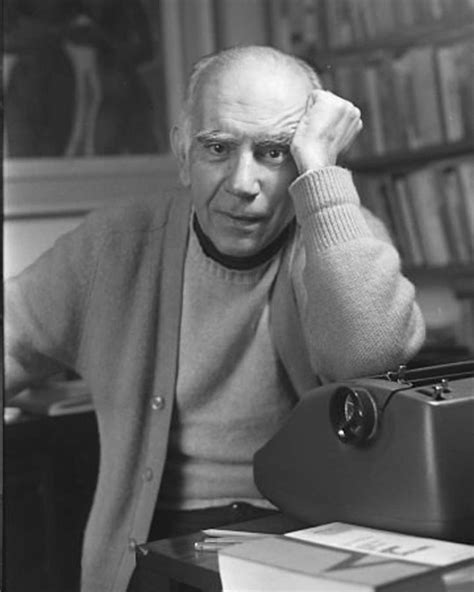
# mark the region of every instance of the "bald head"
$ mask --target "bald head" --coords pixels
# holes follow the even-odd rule
[[[249,81],[248,71],[258,72],[258,70],[266,74],[266,84],[273,80],[276,90],[280,86],[298,78],[306,84],[309,92],[313,89],[321,88],[320,81],[316,73],[307,63],[300,59],[268,46],[243,46],[227,49],[213,55],[201,58],[195,65],[189,79],[181,117],[180,125],[186,137],[188,148],[191,140],[193,115],[196,111],[197,106],[203,97],[203,91],[206,87],[220,82],[229,81],[234,86],[240,85],[244,94]],[[252,93],[257,89],[253,87],[247,91]],[[268,76],[269,72],[275,76]]]

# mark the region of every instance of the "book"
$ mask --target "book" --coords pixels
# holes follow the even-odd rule
[[[396,592],[417,592],[421,591],[438,592],[449,590],[467,592],[474,581],[474,550],[472,546],[407,535],[337,522],[279,535],[256,539],[223,548],[218,551],[218,560],[223,592],[268,591],[356,592],[373,591]]]
[[[326,3],[326,12],[328,36],[328,44],[331,49],[338,49],[350,46],[354,43],[354,35],[351,20],[351,16],[347,0],[333,0]]]
[[[474,162],[471,160],[460,161],[457,167],[457,170],[461,187],[462,215],[467,227],[468,252],[470,261],[474,262]]]
[[[326,31],[325,4],[324,0],[293,0],[287,2],[286,11],[287,24],[289,28],[288,35],[289,45],[288,52],[297,55],[311,59],[313,52],[326,48]]]
[[[371,7],[373,12],[373,16],[375,23],[375,27],[377,32],[377,36],[381,36],[393,30],[393,25],[395,18],[396,8],[392,0],[378,0],[373,2]]]
[[[459,51],[457,55],[457,70],[459,86],[459,90],[463,123],[465,131],[465,137],[474,137],[474,117],[472,104],[474,104],[474,43],[472,39],[469,39],[465,42],[460,44]]]
[[[163,38],[163,47],[167,49],[163,53],[165,77],[166,99],[169,129],[179,120],[182,102],[185,94],[185,79],[184,75],[185,67],[185,62],[183,54],[183,45],[180,15],[180,4],[174,0],[161,0],[160,4],[161,10],[161,34]]]
[[[366,122],[370,115],[370,111],[364,90],[360,83],[362,72],[362,65],[360,61],[352,60],[351,61],[339,63],[333,68],[334,85],[336,93],[343,98],[351,101],[360,109],[364,127],[362,131],[357,137],[356,141],[351,145],[347,153],[347,159],[353,159],[363,156],[370,153],[371,149],[371,139],[369,133],[372,126]]]
[[[444,46],[439,46],[436,50],[437,67],[445,137],[450,142],[455,142],[461,140],[464,135],[464,128],[462,114],[462,108],[457,69],[457,63],[459,51],[459,44]]]
[[[434,170],[426,168],[411,173],[406,176],[408,189],[411,197],[410,202],[416,223],[420,232],[420,238],[426,264],[433,266],[444,266],[452,262],[445,227],[442,221],[440,208],[442,200]]]
[[[383,111],[378,90],[378,70],[376,62],[368,62],[364,70],[362,82],[367,94],[367,100],[371,115],[370,123],[371,149],[372,153],[379,155],[385,154],[387,147],[386,140],[383,134]]]
[[[71,414],[80,413],[93,410],[93,405],[91,396],[87,386],[83,380],[80,379],[76,380],[64,380],[50,381],[38,386],[27,388],[19,393],[9,401],[9,407],[17,408],[23,411],[30,413],[51,416],[67,415]]]
[[[422,266],[425,262],[425,257],[420,238],[420,232],[416,222],[415,216],[411,206],[411,198],[405,176],[397,176],[393,179],[395,206],[399,213],[399,217],[404,228],[403,239],[405,241],[404,248],[406,255],[405,262],[415,266]]]
[[[469,262],[471,258],[469,246],[469,231],[463,205],[462,189],[458,170],[456,166],[453,165],[440,168],[437,172],[440,185],[443,197],[440,212],[441,218],[445,225],[447,235],[452,255],[453,261],[459,263],[464,264]]]
[[[180,23],[182,34],[182,48],[184,75],[187,78],[191,72],[194,64],[198,59],[215,51],[215,41],[214,18],[212,0],[199,0],[199,2],[186,0],[179,0],[179,11]]]
[[[393,241],[403,261],[407,262],[411,255],[408,231],[406,227],[404,218],[402,215],[399,200],[399,194],[395,185],[395,180],[393,176],[389,175],[385,175],[383,179],[380,183],[380,192],[384,197],[391,222],[392,233]]]
[[[468,350],[474,354],[474,297],[471,293],[465,294],[461,293],[457,294],[460,312],[455,327],[456,337],[457,343],[461,344],[468,348]]]
[[[397,107],[398,125],[402,130],[403,144],[403,148],[417,146],[419,133],[418,127],[418,123],[414,115],[415,111],[414,87],[415,85],[414,75],[411,66],[411,58],[409,52],[404,52],[400,55],[393,57],[392,65],[394,96],[394,100]]]
[[[268,44],[270,36],[269,25],[266,10],[266,6],[263,0],[220,0],[214,4],[215,8],[216,25],[215,29],[217,36],[217,49],[222,49],[238,45],[254,44],[257,45],[264,45]]]
[[[410,56],[414,82],[413,88],[414,96],[414,105],[415,109],[413,115],[416,118],[419,135],[413,148],[419,148],[441,143],[443,139],[443,129],[440,108],[439,92],[435,67],[435,56],[433,46],[419,46],[410,49],[408,55]]]
[[[393,67],[393,60],[391,56],[387,55],[382,55],[377,66],[377,90],[379,98],[378,101],[380,105],[381,116],[382,134],[384,138],[386,152],[391,153],[399,151],[407,144],[405,137],[405,127],[403,124],[405,116],[404,108],[404,104],[399,101],[399,87],[395,71]]]
[[[368,23],[362,2],[349,2],[348,7],[350,17],[350,21],[353,32],[353,36],[355,44],[361,45],[370,37],[370,24]]]
[[[406,244],[401,226],[402,220],[396,215],[393,207],[393,203],[396,199],[391,178],[387,175],[370,176],[366,175],[357,175],[354,180],[359,193],[361,204],[369,210],[378,218],[382,221],[390,237],[403,259],[407,258]]]
[[[290,11],[289,0],[273,0],[268,7],[269,13],[270,35],[271,44],[283,51],[291,53],[293,51],[292,38],[292,25],[290,17]]]

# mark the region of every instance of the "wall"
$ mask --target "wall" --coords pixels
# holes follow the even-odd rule
[[[4,275],[8,277],[17,273],[32,262],[41,253],[52,245],[58,236],[76,227],[88,212],[98,207],[115,205],[132,198],[154,198],[166,191],[173,190],[177,184],[176,166],[172,157],[147,156],[143,157],[95,158],[68,159],[14,160],[5,162]]]
[[[59,217],[32,219],[21,219],[6,220],[4,226],[4,274],[5,278],[15,275],[35,260],[41,253],[49,248],[60,235],[73,229],[81,222],[83,216],[65,216]]]

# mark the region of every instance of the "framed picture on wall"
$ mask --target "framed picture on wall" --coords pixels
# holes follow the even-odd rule
[[[4,55],[4,154],[9,158],[61,158],[86,156],[162,154],[168,151],[168,131],[160,4],[158,0],[50,0],[39,2],[35,0],[8,0],[4,7],[5,20]]]

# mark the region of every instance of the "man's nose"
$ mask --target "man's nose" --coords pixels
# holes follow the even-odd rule
[[[241,153],[236,155],[229,163],[229,171],[225,186],[226,191],[231,194],[244,199],[254,199],[258,194],[260,190],[260,185],[258,173],[258,165],[252,153]]]

